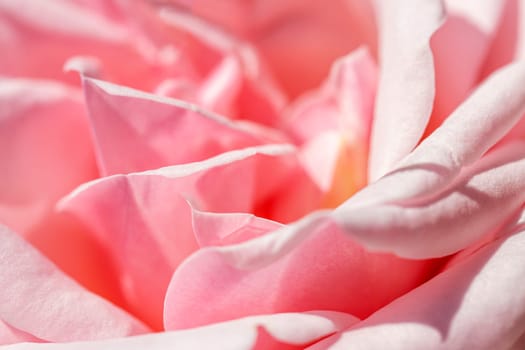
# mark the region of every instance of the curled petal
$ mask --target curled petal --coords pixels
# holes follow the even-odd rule
[[[525,200],[525,160],[524,143],[519,143],[502,148],[479,161],[476,165],[464,171],[448,189],[432,199],[406,205],[388,203],[340,211],[336,214],[348,233],[372,249],[394,252],[398,255],[413,258],[427,258],[444,256],[458,251],[495,232],[521,207]]]
[[[393,2],[388,0],[378,0],[375,5],[378,11],[380,34],[380,54],[381,76],[379,83],[374,122],[373,124],[369,164],[370,168],[369,179],[374,181],[389,171],[414,148],[423,134],[432,110],[434,95],[434,66],[432,52],[430,46],[430,38],[439,27],[444,17],[444,9],[440,0],[406,0]]]

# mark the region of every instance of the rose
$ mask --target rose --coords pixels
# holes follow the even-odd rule
[[[377,54],[370,4],[358,1],[336,2],[326,10],[315,1],[257,2],[251,7],[243,2],[169,2],[163,11],[145,2],[54,1],[43,7],[30,0],[23,9],[8,1],[0,2],[3,47],[10,53],[3,58],[1,149],[1,159],[10,167],[2,176],[0,219],[12,229],[2,229],[1,342],[91,340],[76,347],[213,347],[264,348],[288,344],[358,348],[510,348],[524,332],[522,290],[514,282],[522,272],[520,220],[522,173],[519,118],[523,111],[523,65],[515,64],[491,73],[512,60],[515,41],[507,40],[518,28],[506,20],[517,14],[513,1],[468,5],[450,1],[446,18],[440,1],[384,1],[375,2],[380,42]],[[303,90],[316,87],[334,58],[349,53],[332,66],[331,74],[315,91],[302,95]],[[74,73],[61,74],[65,62],[67,70],[81,70],[84,98],[76,85]],[[172,332],[112,340],[93,340],[143,333],[152,329]],[[481,315],[495,315],[496,324],[479,325]],[[350,196],[365,184],[368,152],[371,184]],[[13,232],[18,232],[48,257],[44,258]],[[372,104],[377,106],[368,150]],[[336,210],[309,214],[314,209],[339,206]],[[381,67],[376,95],[376,54]],[[323,50],[311,50],[313,33]],[[50,259],[78,282],[67,277],[46,259]],[[126,85],[155,93],[131,90]]]

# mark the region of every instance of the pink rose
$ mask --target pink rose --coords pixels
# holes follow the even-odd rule
[[[373,0],[334,0],[328,4],[315,0],[162,0],[24,0],[0,0],[0,256],[0,344],[9,349],[290,349],[490,349],[517,350],[525,347],[525,287],[519,282],[525,272],[525,215],[522,211],[525,200],[525,62],[525,5],[516,0]]]

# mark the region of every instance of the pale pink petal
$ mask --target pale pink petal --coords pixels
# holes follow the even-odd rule
[[[0,233],[2,245],[0,256],[0,263],[1,267],[0,280],[2,287],[0,291],[0,319],[19,330],[30,334],[43,340],[56,341],[90,340],[124,336],[146,332],[147,328],[135,319],[105,300],[85,290],[64,274],[27,243],[22,238],[5,227],[0,227]]]
[[[183,259],[199,248],[192,229],[192,216],[188,201],[201,210],[223,212],[253,212],[258,205],[263,205],[267,197],[272,194],[286,176],[287,164],[293,160],[293,147],[278,145],[229,152],[201,162],[169,167],[147,172],[106,177],[83,185],[61,201],[60,208],[76,215],[90,228],[115,261],[120,278],[119,282],[130,310],[145,320],[156,329],[161,329],[164,294],[173,271]],[[263,176],[259,174],[272,174]]]
[[[143,349],[158,350],[171,348],[179,350],[210,349],[238,350],[269,349],[268,345],[274,345],[274,342],[263,344],[261,340],[261,333],[267,334],[271,339],[263,339],[267,341],[275,340],[281,344],[297,345],[303,347],[347,327],[359,321],[352,316],[343,313],[327,311],[312,311],[303,313],[289,313],[255,316],[188,330],[169,332],[101,341],[60,344],[18,344],[6,347],[6,350],[49,350],[71,349],[80,350],[103,349]]]
[[[310,349],[361,349],[365,350],[384,349],[388,343],[388,349],[417,350],[421,349],[436,350],[475,349],[479,350],[506,349],[511,347],[522,334],[525,327],[525,285],[517,282],[521,280],[525,270],[525,259],[523,253],[525,246],[525,233],[522,231],[507,238],[503,238],[487,245],[456,265],[438,275],[423,285],[393,302],[353,328],[322,341]]]
[[[286,123],[286,129],[298,143],[303,143],[320,133],[327,130],[339,131],[347,137],[352,142],[368,144],[372,118],[377,76],[377,68],[367,49],[361,48],[341,58],[333,64],[330,75],[320,88],[299,98],[288,110],[288,119]]]
[[[364,317],[420,283],[426,276],[433,262],[409,261],[384,254],[370,254],[351,240],[332,223],[327,212],[321,212],[279,230],[237,245],[203,248],[186,260],[175,272],[166,295],[164,320],[166,329],[177,329],[193,327],[255,314],[300,311],[316,309],[338,310],[360,317]],[[201,300],[206,300],[206,307],[202,306]]]
[[[401,1],[377,0],[376,5],[379,19],[380,37],[380,62],[381,72],[372,135],[369,164],[370,168],[369,179],[374,181],[389,171],[416,146],[424,131],[431,113],[435,90],[434,65],[430,42],[431,37],[443,21],[444,9],[440,0],[405,0]]]
[[[432,115],[426,133],[433,131],[468,95],[478,82],[479,76],[499,24],[502,19],[502,13],[506,1],[496,0],[449,0],[445,2],[447,9],[447,17],[445,22],[432,39],[432,49],[434,54],[435,66],[436,93]]]
[[[25,234],[36,226],[51,210],[56,200],[83,182],[95,178],[97,174],[87,122],[81,101],[80,91],[58,83],[48,81],[2,78],[0,82],[0,158],[3,164],[0,173],[0,220],[20,233]]]
[[[84,78],[84,87],[86,101],[95,138],[98,160],[103,174],[127,173],[201,160],[225,151],[265,143],[265,137],[253,133],[242,125],[237,124],[186,102],[153,95],[128,88],[89,78]]]
[[[525,65],[517,63],[500,70],[487,79],[445,122],[442,126],[427,138],[390,173],[361,191],[347,201],[340,209],[342,211],[353,206],[366,206],[375,203],[407,202],[431,198],[448,187],[460,172],[462,168],[473,164],[517,123],[525,109],[525,90],[521,87],[525,86]]]
[[[384,203],[365,207],[358,207],[342,210],[336,214],[344,226],[347,233],[373,250],[393,252],[400,256],[412,258],[431,258],[445,256],[467,247],[499,229],[525,202],[525,144],[519,143],[498,150],[479,161],[476,165],[465,170],[453,183],[449,189],[434,197],[409,204]]]
[[[238,243],[247,240],[264,235],[265,233],[273,231],[283,226],[276,222],[245,213],[216,213],[200,211],[196,209],[192,208],[192,224],[195,236],[198,243],[202,247],[213,245],[226,245]]]

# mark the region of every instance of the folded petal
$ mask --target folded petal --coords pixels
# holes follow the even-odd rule
[[[58,269],[19,236],[3,226],[0,229],[1,246],[0,257],[0,284],[2,288],[0,292],[0,319],[13,327],[43,340],[57,342],[79,340],[91,340],[125,336],[143,333],[149,330],[144,325],[114,305],[82,288]]]
[[[94,133],[98,159],[103,174],[128,173],[194,161],[198,161],[229,150],[260,144],[269,141],[263,136],[252,133],[250,129],[203,110],[196,106],[185,102],[157,96],[90,78],[84,78],[84,88],[88,110]]]
[[[441,1],[427,0],[423,1],[415,0],[398,1],[378,0],[376,4],[380,31],[380,57],[381,77],[379,83],[372,134],[369,165],[370,167],[369,180],[375,180],[388,172],[415,147],[423,134],[431,113],[435,91],[434,66],[430,42],[431,37],[443,21],[444,9]]]
[[[164,295],[173,271],[183,259],[199,248],[192,227],[192,217],[189,202],[197,208],[205,211],[228,212],[252,212],[257,205],[265,200],[282,181],[279,177],[286,177],[286,164],[293,159],[293,147],[276,145],[229,152],[201,162],[169,167],[147,172],[106,177],[83,185],[61,201],[60,208],[77,216],[90,228],[115,261],[120,279],[120,284],[129,309],[157,329],[161,329]],[[259,174],[271,174],[263,178]]]
[[[58,199],[81,183],[95,178],[97,174],[87,122],[81,101],[80,91],[59,83],[49,81],[2,78],[0,82],[0,158],[3,164],[0,173],[0,220],[22,234],[26,234],[43,220]]]
[[[525,259],[523,253],[525,246],[525,232],[521,231],[516,234],[502,238],[487,245],[452,267],[375,313],[366,320],[347,330],[315,345],[310,349],[385,349],[386,344],[389,349],[417,350],[416,349],[442,350],[479,349],[509,349],[517,341],[525,328],[525,286],[517,282],[525,272]]]
[[[407,261],[387,254],[371,254],[352,241],[331,222],[328,213],[322,212],[310,216],[298,222],[258,238],[236,245],[203,248],[182,263],[174,274],[166,295],[164,319],[166,329],[188,328],[256,314],[301,311],[316,309],[337,310],[361,317],[365,317],[378,308],[411,289],[424,279],[432,262]],[[207,308],[202,308],[201,300],[206,300]]]
[[[398,255],[411,258],[433,258],[452,254],[496,232],[525,203],[525,144],[519,143],[502,148],[479,161],[476,165],[464,171],[448,189],[437,196],[430,199],[407,205],[392,203],[379,204],[367,207],[342,210],[337,214],[348,234],[363,242],[369,249],[393,252]]]
[[[101,341],[60,344],[18,344],[6,347],[6,350],[48,350],[72,349],[79,350],[102,349],[145,349],[158,350],[170,348],[185,350],[202,349],[233,350],[274,349],[270,345],[281,344],[287,344],[286,349],[291,345],[295,345],[301,348],[356,322],[355,318],[350,315],[336,312],[324,311],[312,311],[304,313],[289,313],[255,316],[188,330],[172,332],[166,332],[148,335]]]

